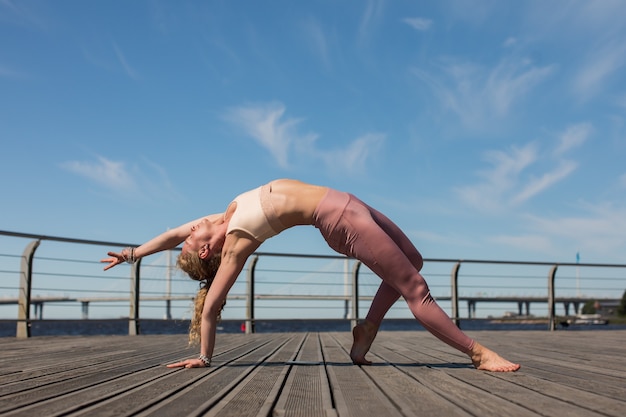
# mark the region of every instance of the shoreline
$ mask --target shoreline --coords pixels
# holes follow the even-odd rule
[[[119,318],[117,319],[51,319],[31,321],[31,337],[50,336],[124,335],[128,335],[129,319]],[[255,324],[255,333],[350,332],[352,327],[350,319],[256,319]],[[533,330],[548,331],[548,320],[544,318],[511,319],[492,319],[460,319],[459,327],[464,331],[480,331],[484,330],[507,331],[524,331]],[[177,319],[141,319],[140,324],[140,334],[145,335],[179,334],[184,335],[188,332],[189,320]],[[626,330],[626,322],[610,322],[602,325],[590,324],[566,324],[565,318],[559,318],[557,331],[596,330]],[[380,327],[380,331],[426,331],[415,319],[385,319]],[[224,320],[219,324],[218,333],[228,333],[233,334],[245,332],[245,320],[241,319]],[[17,320],[0,319],[0,337],[16,337]]]

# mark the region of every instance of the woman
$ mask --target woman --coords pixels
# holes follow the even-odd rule
[[[477,369],[504,372],[516,371],[521,366],[506,360],[473,340],[459,330],[431,296],[427,285],[420,272],[423,262],[419,252],[401,230],[385,216],[350,194],[294,180],[281,179],[239,195],[223,213],[209,216],[171,230],[134,249],[126,249],[120,253],[109,252],[110,258],[103,259],[107,269],[125,261],[132,261],[159,251],[173,248],[185,242],[177,264],[194,279],[206,279],[208,283],[204,302],[198,297],[201,306],[200,333],[201,353],[199,359],[190,359],[167,366],[174,367],[196,367],[209,366],[214,347],[217,322],[227,295],[250,255],[254,253],[263,241],[289,228],[300,225],[312,225],[318,228],[330,247],[340,253],[360,260],[383,280],[364,322],[353,328],[354,340],[350,355],[354,364],[371,364],[365,358],[385,314],[401,295],[418,321],[435,336],[451,346],[468,355]]]

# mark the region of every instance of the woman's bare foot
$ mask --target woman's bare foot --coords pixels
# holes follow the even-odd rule
[[[371,361],[366,360],[365,355],[369,350],[376,336],[379,327],[367,320],[356,325],[353,329],[353,343],[350,354],[353,364],[362,365],[371,365]]]
[[[495,372],[514,372],[520,369],[520,365],[511,362],[503,358],[493,351],[490,350],[476,342],[471,352],[468,353],[476,369]]]

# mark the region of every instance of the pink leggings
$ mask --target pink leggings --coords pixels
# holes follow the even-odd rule
[[[314,212],[314,226],[318,228],[330,247],[341,254],[358,259],[380,277],[382,281],[373,301],[366,319],[378,326],[389,309],[402,295],[416,319],[429,331],[438,338],[453,347],[465,353],[472,349],[474,341],[462,332],[432,298],[427,284],[419,272],[423,264],[422,256],[404,233],[392,221],[351,194],[329,189]]]

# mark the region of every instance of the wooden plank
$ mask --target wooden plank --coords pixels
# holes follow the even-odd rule
[[[271,356],[258,365],[251,373],[218,402],[209,409],[203,415],[207,417],[244,417],[269,416],[279,392],[287,376],[289,368],[288,363],[292,361],[305,340],[306,335],[299,335],[299,337],[293,337]]]
[[[365,374],[360,367],[352,365],[348,352],[327,333],[321,333],[321,337],[323,353],[331,386],[337,412],[340,417],[349,416],[357,417],[368,416],[379,416],[394,417],[402,415],[396,407]]]
[[[318,334],[309,334],[296,359],[291,365],[290,373],[272,414],[277,417],[331,417],[336,415],[333,403],[328,379],[322,355],[321,346]]]

